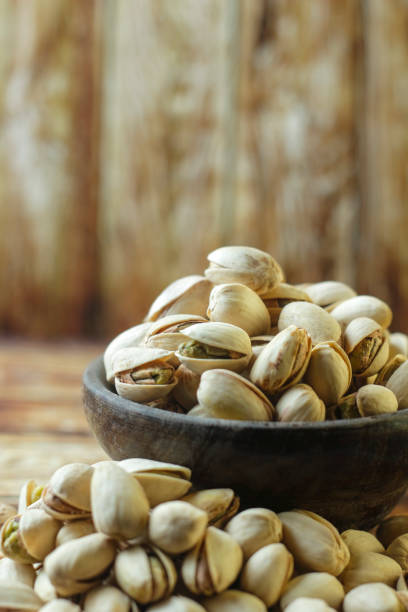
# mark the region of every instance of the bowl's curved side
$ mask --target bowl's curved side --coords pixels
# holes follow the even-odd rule
[[[122,399],[113,392],[106,383],[101,357],[89,366],[84,375],[84,409],[91,427],[104,450],[114,459],[140,456],[189,466],[193,471],[193,481],[197,487],[231,487],[240,495],[244,505],[257,505],[271,508],[277,511],[297,507],[310,509],[323,515],[340,527],[371,527],[393,507],[408,485],[408,411],[387,416],[336,423],[320,423],[315,427],[297,424],[237,422],[195,418],[154,409]]]

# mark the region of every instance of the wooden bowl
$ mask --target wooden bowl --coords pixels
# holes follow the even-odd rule
[[[278,511],[299,508],[312,510],[332,521],[339,529],[354,528],[370,528],[376,524],[391,510],[408,486],[408,410],[360,419],[311,423],[249,422],[197,418],[165,411],[129,401],[118,396],[106,381],[102,356],[89,365],[84,375],[84,409],[91,428],[103,449],[115,460],[134,457],[144,457],[188,466],[192,469],[194,485],[199,488],[231,487],[241,496],[241,507],[260,506]]]

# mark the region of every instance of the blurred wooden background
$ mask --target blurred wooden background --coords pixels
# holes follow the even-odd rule
[[[174,278],[204,270],[206,253],[221,244],[249,244],[269,251],[282,263],[290,282],[335,278],[387,300],[395,310],[395,328],[408,332],[408,205],[408,2],[404,0],[84,0],[0,0],[0,332],[38,337],[99,334],[107,337],[139,321],[158,292]]]

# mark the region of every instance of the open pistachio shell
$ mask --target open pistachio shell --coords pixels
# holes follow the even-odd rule
[[[345,591],[347,592],[362,584],[381,582],[393,587],[402,573],[402,568],[395,560],[383,554],[374,552],[366,552],[359,555],[352,556],[350,562],[342,574],[341,578]]]
[[[403,363],[398,367],[388,380],[386,384],[386,388],[390,389],[394,393],[397,398],[398,402],[398,410],[408,408],[408,360]]]
[[[311,300],[314,303],[324,308],[329,309],[334,305],[335,305],[357,295],[355,291],[346,284],[338,281],[329,281],[331,280],[312,284],[305,288],[304,290]]]
[[[292,325],[305,329],[309,334],[312,340],[312,344],[315,345],[321,342],[332,341],[339,341],[341,334],[341,328],[338,322],[332,316],[321,307],[311,303],[305,302],[292,302],[284,307],[281,312],[278,323],[278,329],[281,331]]]
[[[108,345],[104,353],[104,364],[106,373],[107,381],[113,383],[115,375],[112,369],[112,359],[114,354],[119,350],[125,348],[133,347],[144,344],[145,338],[152,324],[150,322],[146,322],[137,325],[124,331],[114,338]]]
[[[364,584],[356,587],[347,593],[344,599],[343,606],[343,612],[349,612],[374,612],[380,611],[389,612],[403,612],[404,608],[399,601],[396,592],[388,586],[379,581],[371,584]]]
[[[180,595],[175,595],[161,602],[148,607],[146,612],[205,612],[205,608],[195,601],[187,597]]]
[[[283,610],[287,609],[290,604],[302,597],[317,598],[325,601],[327,605],[338,611],[344,598],[344,590],[340,581],[332,575],[326,572],[314,572],[304,574],[293,578],[287,585],[282,595],[281,602],[281,606]]]
[[[163,503],[155,507],[151,513],[149,523],[149,538],[151,542],[165,552],[171,554],[179,554],[191,549],[201,540],[207,527],[208,519],[207,513],[200,509],[184,501],[177,500]]]
[[[392,375],[408,358],[400,354],[396,354],[393,358],[389,359],[387,363],[381,369],[375,377],[374,384],[385,386]]]
[[[282,422],[306,422],[321,421],[325,420],[325,404],[316,393],[311,386],[304,384],[297,384],[285,391],[279,399],[276,405],[277,419]]]
[[[193,372],[185,366],[182,363],[177,370],[178,383],[173,390],[172,395],[181,406],[187,411],[197,404],[197,391],[200,381],[200,375]]]
[[[352,320],[346,327],[344,333],[344,346],[350,360],[354,376],[360,376],[367,377],[377,373],[383,367],[387,361],[389,352],[389,346],[387,337],[385,331],[379,323],[367,317],[359,317]]]
[[[184,328],[203,322],[207,322],[207,319],[198,315],[180,314],[164,316],[153,323],[152,324],[145,338],[145,342],[146,346],[172,351],[177,350],[178,346],[187,339],[182,332]]]
[[[67,464],[60,468],[54,473],[49,482],[44,489],[42,495],[42,503],[45,510],[52,516],[61,520],[70,520],[89,517],[91,513],[90,494],[90,484],[93,472],[93,467],[82,463]]]
[[[4,525],[1,532],[1,549],[4,555],[20,563],[32,563],[36,561],[42,561],[49,552],[54,548],[56,536],[61,525],[61,523],[50,516],[42,509],[26,510],[23,514],[8,519]]]
[[[331,311],[331,315],[345,328],[353,319],[360,317],[367,317],[375,320],[384,328],[388,328],[392,320],[392,312],[389,306],[383,301],[373,296],[363,295],[359,295],[344,301]]]
[[[209,598],[205,598],[202,602],[208,612],[267,612],[267,608],[261,599],[250,593],[234,589],[229,589],[219,594]]]
[[[237,514],[229,521],[225,527],[225,531],[231,535],[240,545],[243,551],[245,560],[262,548],[271,544],[279,543],[282,540],[283,532],[282,524],[279,518],[273,511],[263,508],[250,508]]]
[[[18,513],[20,514],[25,511],[28,507],[37,502],[40,498],[43,490],[43,486],[39,485],[33,480],[30,480],[25,483],[20,491],[19,498],[18,509]]]
[[[408,533],[408,515],[393,515],[383,520],[378,527],[376,535],[385,548],[389,546],[395,538]]]
[[[8,558],[2,558],[0,561],[0,585],[6,583],[21,583],[33,588],[36,575],[32,566],[27,564],[20,563]]]
[[[269,312],[271,328],[277,326],[280,314],[283,307],[292,302],[299,301],[307,302],[311,301],[308,295],[302,290],[292,285],[285,283],[280,283],[262,295],[262,299]]]
[[[267,333],[270,327],[270,320],[269,313],[262,299],[251,289],[245,285],[237,283],[231,283],[216,285],[212,290],[209,299],[209,305],[207,311],[207,315],[211,321],[229,323],[237,326],[245,330],[250,336],[261,335]]]
[[[320,343],[313,347],[309,363],[304,376],[304,381],[312,387],[316,393],[326,405],[336,404],[346,392],[350,385],[352,374],[351,364],[348,357],[344,350],[334,341]]]
[[[199,275],[191,275],[178,279],[165,288],[153,302],[146,317],[146,321],[154,321],[161,317],[176,314],[189,314],[205,316],[209,295],[212,288],[212,283],[207,279]]]
[[[33,612],[37,612],[41,607],[43,603],[30,586],[18,583],[2,583],[0,586],[0,610],[4,611],[13,610]]]
[[[214,489],[205,489],[190,493],[181,499],[206,512],[208,517],[208,524],[211,526],[222,528],[228,520],[236,514],[239,508],[240,500],[231,488],[218,488]]]
[[[132,601],[128,596],[115,586],[105,585],[103,586],[99,586],[94,588],[86,594],[83,604],[83,608],[84,612],[129,612],[138,610],[137,606],[132,608]]]
[[[206,370],[202,375],[197,394],[198,403],[207,409],[209,415],[216,418],[259,421],[272,420],[274,415],[274,407],[265,395],[251,382],[234,372],[223,369]]]

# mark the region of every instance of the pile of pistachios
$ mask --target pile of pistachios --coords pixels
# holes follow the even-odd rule
[[[208,255],[209,266],[203,274],[180,278],[165,288],[152,304],[144,322],[122,332],[106,348],[104,359],[107,379],[122,397],[157,408],[198,417],[260,421],[316,421],[373,416],[408,408],[408,336],[402,333],[390,333],[388,329],[392,320],[392,311],[385,302],[373,296],[359,295],[349,286],[339,281],[326,281],[312,284],[292,285],[286,283],[282,268],[271,255],[252,247],[229,246],[217,249]]]
[[[136,612],[140,610],[155,612],[263,612],[270,610],[293,612],[395,612],[408,611],[408,516],[391,516],[378,527],[377,534],[351,529],[340,534],[331,523],[311,511],[293,510],[278,514],[266,508],[250,508],[239,512],[239,499],[232,489],[193,490],[190,469],[183,466],[136,458],[119,461],[103,461],[92,465],[73,463],[59,468],[44,487],[31,480],[21,489],[18,509],[0,504],[1,541],[0,578],[0,609],[57,612]]]

